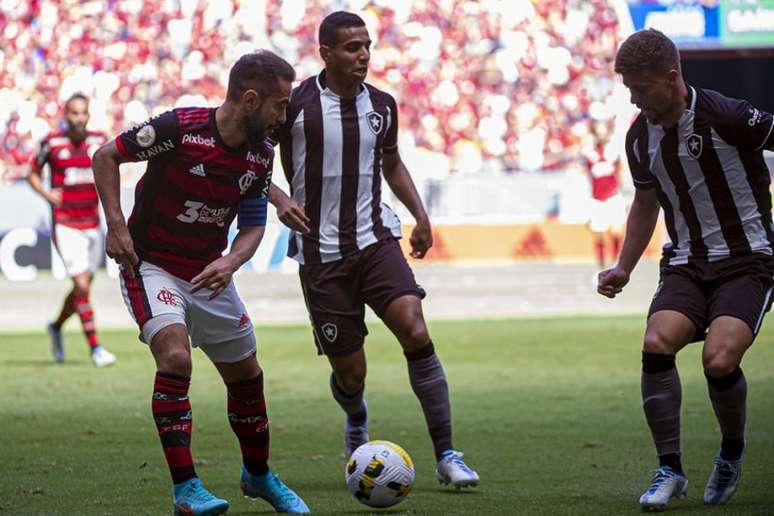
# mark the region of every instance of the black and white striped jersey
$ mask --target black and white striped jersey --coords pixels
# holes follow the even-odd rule
[[[382,154],[397,152],[398,113],[395,101],[390,95],[364,83],[360,92],[355,98],[342,98],[327,88],[324,70],[320,75],[306,79],[292,93],[286,123],[277,133],[283,167],[291,190],[291,195],[304,209],[311,221],[309,234],[291,233],[288,255],[303,265],[335,261],[352,254],[380,240],[401,236],[399,219],[381,199]]]
[[[671,241],[663,247],[663,257],[669,265],[685,264],[691,261],[716,261],[732,256],[760,253],[771,255],[774,236],[769,172],[763,158],[763,149],[774,149],[774,117],[754,107],[747,101],[729,98],[717,92],[688,86],[688,106],[677,124],[669,130],[650,123],[641,112],[626,135],[626,151],[635,187],[643,189],[655,188],[660,203],[664,211],[667,230]]]

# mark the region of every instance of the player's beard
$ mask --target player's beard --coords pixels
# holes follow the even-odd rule
[[[267,137],[267,129],[263,123],[248,115],[245,119],[244,125],[248,141],[251,142],[259,142]]]
[[[85,139],[87,135],[86,126],[85,124],[74,124],[68,121],[67,123],[68,129],[68,133],[72,139],[77,141],[81,141]]]

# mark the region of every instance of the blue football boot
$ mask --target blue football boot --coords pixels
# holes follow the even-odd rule
[[[302,499],[293,491],[284,484],[279,478],[270,471],[260,476],[255,476],[249,473],[243,466],[241,472],[241,489],[245,496],[254,500],[260,498],[271,504],[278,513],[291,513],[306,514],[311,512]]]
[[[229,508],[229,502],[216,497],[202,486],[197,476],[193,478],[173,486],[174,508],[174,512],[175,516],[213,516],[225,513]]]

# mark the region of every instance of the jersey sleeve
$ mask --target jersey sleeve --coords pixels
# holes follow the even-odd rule
[[[647,146],[642,144],[640,138],[644,138],[643,131],[647,131],[646,122],[641,114],[629,130],[626,137],[625,149],[629,168],[635,188],[645,190],[655,188],[655,180],[647,165],[648,160],[647,156],[642,154],[647,153]]]
[[[387,105],[387,114],[388,122],[387,133],[386,131],[383,147],[383,152],[388,153],[393,153],[397,152],[398,140],[398,110],[397,105],[391,96],[390,101]]]
[[[267,218],[268,196],[268,191],[271,184],[273,164],[274,162],[274,152],[271,144],[268,139],[265,143],[270,159],[263,180],[252,183],[238,205],[237,216],[237,225],[238,229],[251,226],[265,226]]]
[[[774,148],[774,118],[771,114],[756,107],[746,100],[727,98],[717,94],[711,96],[709,101],[714,115],[713,126],[724,141],[740,148],[758,150]]]
[[[50,143],[48,137],[40,142],[31,160],[31,165],[37,169],[41,169],[49,159],[50,155]]]
[[[180,125],[176,112],[172,110],[163,113],[118,135],[115,140],[120,153],[130,159],[137,161],[145,161],[153,158],[172,154],[180,143]]]

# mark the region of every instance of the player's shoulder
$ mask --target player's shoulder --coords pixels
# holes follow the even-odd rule
[[[264,156],[273,157],[275,152],[274,148],[276,144],[276,142],[270,138],[266,137],[256,145],[256,151]]]
[[[319,97],[321,90],[318,85],[318,76],[311,76],[301,82],[292,90],[290,102],[290,106],[299,106],[317,97]]]
[[[71,142],[70,138],[64,130],[53,130],[48,133],[41,141],[42,145],[47,145],[51,147],[55,147],[64,146],[70,144]]]
[[[389,93],[376,87],[369,83],[362,83],[368,92],[372,99],[379,99],[389,104],[395,104],[395,100],[393,96]]]
[[[740,113],[740,110],[745,110],[748,104],[745,100],[729,97],[719,92],[713,90],[693,87],[696,93],[695,112],[700,115],[720,122],[728,120],[735,120]]]
[[[645,133],[647,132],[647,120],[644,114],[641,111],[634,119],[631,124],[627,132],[626,137],[626,145],[629,146],[633,145],[635,141]]]
[[[209,126],[211,113],[216,108],[204,107],[177,107],[165,113],[160,114],[159,117],[169,116],[170,117],[175,117],[181,128],[185,130],[193,130]]]

